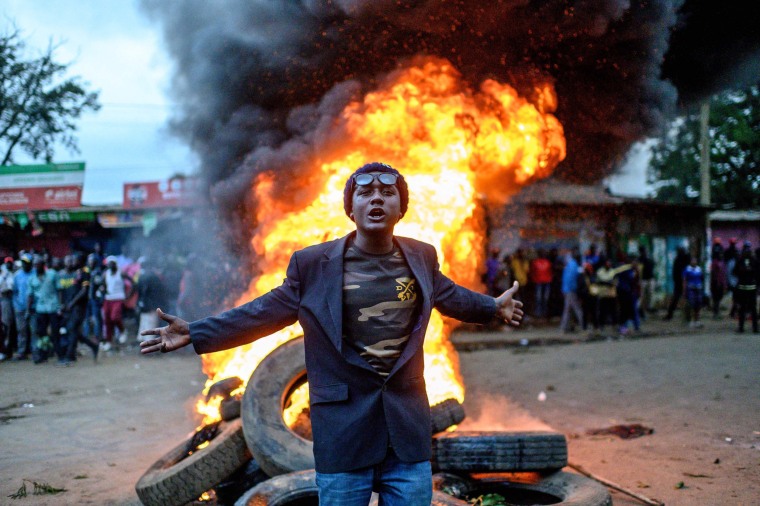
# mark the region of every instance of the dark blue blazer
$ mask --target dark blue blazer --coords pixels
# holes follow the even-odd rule
[[[270,292],[229,311],[190,323],[190,334],[195,351],[200,354],[229,349],[268,335],[298,320],[304,330],[305,356],[310,393],[311,415],[316,470],[325,473],[343,472],[376,464],[382,461],[390,445],[402,461],[415,462],[431,459],[431,428],[429,406],[423,375],[424,362],[423,345],[425,332],[434,306],[443,314],[467,322],[486,323],[497,313],[494,299],[458,286],[440,272],[435,249],[431,245],[407,238],[395,238],[416,280],[422,305],[419,319],[406,346],[389,375],[383,378],[352,347],[344,345],[342,335],[343,258],[348,236],[337,240],[306,248],[292,255],[283,284]]]

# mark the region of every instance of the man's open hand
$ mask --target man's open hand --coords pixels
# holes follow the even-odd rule
[[[164,313],[159,307],[156,314],[163,320],[170,324],[164,327],[145,330],[141,332],[142,336],[152,335],[158,337],[146,340],[140,343],[141,350],[141,354],[147,354],[157,352],[166,353],[183,347],[191,343],[188,322],[176,316],[171,315]]]
[[[519,283],[515,281],[512,287],[495,299],[497,306],[497,316],[509,325],[519,326],[524,314],[522,309],[523,305],[521,301],[513,299],[519,287]]]

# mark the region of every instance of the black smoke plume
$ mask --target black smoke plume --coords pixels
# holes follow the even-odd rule
[[[568,157],[555,171],[560,177],[577,182],[592,182],[610,173],[634,142],[658,133],[679,109],[723,87],[746,84],[757,77],[760,42],[756,11],[746,13],[721,2],[666,0],[454,0],[450,1],[380,0],[186,0],[179,2],[143,0],[144,10],[163,27],[165,41],[175,62],[173,92],[182,109],[172,126],[200,156],[203,176],[213,185],[212,195],[228,219],[242,220],[232,230],[251,225],[243,212],[250,180],[261,170],[278,172],[283,191],[294,189],[303,169],[329,138],[329,121],[351,98],[372,89],[390,71],[417,54],[448,58],[474,88],[486,77],[510,84],[528,97],[535,83],[552,82],[560,102],[556,114],[566,131]]]

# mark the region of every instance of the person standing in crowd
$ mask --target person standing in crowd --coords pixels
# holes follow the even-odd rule
[[[553,278],[553,267],[551,262],[547,257],[545,250],[539,248],[537,256],[530,264],[530,278],[535,286],[535,316],[549,318],[549,301],[551,285]]]
[[[647,250],[644,246],[640,246],[638,262],[640,267],[640,284],[641,294],[638,311],[641,318],[646,319],[646,315],[653,313],[653,308],[652,304],[656,286],[654,272],[655,264],[653,260],[648,254]]]
[[[720,305],[728,286],[728,282],[726,266],[724,260],[724,253],[721,247],[720,250],[713,249],[710,270],[710,287],[713,316],[714,320],[720,318]]]
[[[616,300],[617,300],[616,279],[617,272],[612,266],[612,261],[606,257],[603,262],[601,267],[596,271],[596,280],[595,284],[598,304],[597,311],[599,328],[603,330],[605,325],[610,322],[614,327],[618,323]]]
[[[597,246],[591,243],[582,260],[583,264],[589,264],[595,272],[601,265],[601,258],[597,250]]]
[[[683,273],[689,262],[689,256],[684,247],[678,247],[676,256],[674,260],[672,268],[673,292],[671,300],[664,320],[671,320],[683,293]]]
[[[95,261],[95,262],[98,266],[102,266],[104,261],[101,243],[97,242],[96,242],[93,247],[93,252],[90,254],[94,257]]]
[[[309,378],[313,447],[319,503],[324,505],[367,506],[374,489],[379,495],[379,505],[430,506],[432,495],[430,408],[425,386],[423,341],[433,307],[446,316],[476,323],[488,323],[495,317],[518,326],[522,316],[521,303],[512,299],[516,286],[495,298],[460,287],[440,272],[434,247],[416,240],[393,235],[394,228],[408,210],[408,186],[400,173],[384,163],[365,164],[347,179],[344,191],[344,210],[357,228],[345,237],[293,252],[283,284],[269,292],[237,308],[190,323],[159,311],[168,326],[143,332],[151,337],[141,343],[142,353],[169,352],[192,344],[197,353],[215,352],[248,343],[299,321],[303,329],[307,373]]]
[[[139,322],[138,294],[137,287],[142,271],[142,263],[146,256],[140,256],[136,260],[131,262],[123,268],[120,269],[125,276],[125,289],[126,293],[130,294],[125,300],[123,304],[123,310],[122,319]],[[124,344],[129,340],[126,332],[119,335],[119,344]]]
[[[510,266],[514,279],[520,283],[520,286],[526,286],[528,282],[529,262],[522,247],[517,249],[510,259]]]
[[[65,352],[61,346],[59,333],[61,320],[59,316],[60,303],[58,289],[58,274],[53,268],[48,268],[43,257],[37,257],[34,262],[35,271],[29,282],[29,291],[28,306],[32,311],[33,315],[32,326],[32,356],[35,364],[39,364],[47,361],[49,353],[53,351],[57,354],[59,363],[65,362]]]
[[[25,360],[29,357],[32,335],[32,318],[31,309],[29,303],[29,282],[34,275],[32,271],[32,256],[28,253],[24,253],[20,255],[21,268],[15,272],[13,280],[12,297],[17,336],[17,348],[12,360]]]
[[[499,252],[497,249],[493,249],[489,257],[486,261],[485,284],[486,284],[487,294],[493,296],[496,291],[496,282],[501,270],[501,263],[499,259]]]
[[[598,330],[598,318],[597,313],[598,301],[597,297],[598,291],[595,274],[592,264],[588,263],[584,263],[578,281],[578,292],[582,302],[583,318],[583,323],[582,327],[584,331],[587,330],[589,323],[592,325],[594,330]]]
[[[744,332],[744,324],[747,313],[749,313],[751,319],[753,332],[757,333],[758,329],[757,300],[758,270],[757,259],[753,258],[750,242],[745,242],[740,255],[737,261],[733,271],[737,279],[737,284],[736,295],[738,306],[738,325],[737,332],[741,333]]]
[[[729,313],[729,317],[733,319],[736,315],[738,310],[738,302],[737,287],[738,281],[734,271],[739,257],[739,253],[737,249],[737,238],[729,238],[729,247],[725,250],[724,257],[726,268],[726,272],[728,287],[732,297],[731,306]]]
[[[160,321],[154,309],[159,308],[166,307],[168,302],[165,287],[162,279],[153,259],[148,257],[144,257],[141,263],[141,274],[137,283],[139,318],[138,341],[144,340],[139,333],[159,326]]]
[[[690,327],[701,327],[700,315],[703,299],[704,274],[698,263],[697,257],[693,255],[690,258],[689,265],[685,268],[682,276],[683,280],[683,288],[690,311],[690,317],[687,317],[688,323]]]
[[[125,332],[123,321],[123,304],[130,294],[127,293],[126,284],[127,276],[119,270],[116,256],[109,256],[106,258],[107,268],[104,274],[105,286],[105,293],[104,297],[103,310],[106,333],[103,348],[104,351],[109,351],[113,345],[115,328],[120,332],[117,338],[120,341]]]
[[[562,272],[562,285],[561,289],[564,299],[564,303],[560,327],[562,331],[566,333],[574,330],[574,326],[570,325],[571,311],[572,311],[579,325],[584,325],[583,313],[578,292],[579,285],[578,281],[581,273],[578,262],[581,258],[576,247],[571,252],[566,255],[565,265]]]
[[[61,295],[61,302],[62,306],[59,313],[62,317],[67,339],[64,358],[59,365],[66,366],[73,365],[76,360],[77,342],[83,342],[92,350],[93,360],[97,360],[99,346],[97,342],[91,340],[82,334],[82,326],[87,305],[87,297],[90,281],[89,272],[80,266],[81,262],[79,255],[67,255],[64,259],[64,270],[59,276],[59,288]]]
[[[616,268],[616,282],[617,306],[619,311],[620,333],[624,335],[630,332],[630,324],[636,332],[640,330],[640,319],[638,311],[638,301],[640,293],[640,285],[639,278],[638,263],[636,262],[630,264],[626,263]],[[628,261],[624,255],[623,261]]]
[[[92,253],[87,256],[87,264],[84,269],[87,273],[89,279],[86,310],[83,325],[83,332],[85,336],[94,336],[96,343],[102,342],[103,328],[103,317],[102,310],[105,292],[105,283],[103,270],[96,254]]]
[[[13,266],[14,262],[12,257],[6,257],[2,265],[0,265],[0,362],[5,360],[12,355],[13,344],[12,341],[13,335],[12,333],[15,321],[14,315],[12,298],[13,294]]]
[[[519,284],[518,294],[517,292],[514,297],[521,299],[527,305],[528,303],[522,295],[529,292],[528,287],[530,262],[526,256],[525,251],[521,248],[517,248],[517,249],[510,259],[509,265],[513,281],[517,281]],[[526,317],[525,322],[528,321]]]

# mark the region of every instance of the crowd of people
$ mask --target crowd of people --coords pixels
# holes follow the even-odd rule
[[[54,357],[61,366],[70,366],[77,360],[79,344],[85,345],[96,360],[99,353],[140,340],[139,331],[160,326],[154,309],[159,307],[193,321],[215,311],[202,295],[204,279],[209,280],[214,269],[197,268],[199,260],[191,254],[185,258],[140,256],[135,260],[126,255],[103,256],[98,245],[93,252],[76,252],[59,259],[43,251],[21,251],[15,256],[5,258],[0,268],[0,360],[30,360],[40,364]],[[618,255],[613,259],[592,245],[583,254],[576,248],[567,251],[518,248],[514,253],[503,257],[496,249],[489,254],[484,278],[489,294],[498,296],[516,280],[520,283],[519,299],[525,302],[528,315],[535,321],[548,322],[557,317],[561,331],[572,334],[576,329],[602,331],[609,326],[624,335],[639,330],[643,321],[657,313],[653,297],[656,286],[654,261],[643,245],[636,256]],[[664,318],[671,321],[679,304],[683,304],[685,320],[690,326],[700,327],[703,310],[711,312],[714,318],[722,318],[722,305],[729,296],[727,315],[737,321],[736,332],[744,332],[746,320],[750,320],[753,333],[758,331],[757,287],[760,280],[760,248],[753,252],[751,243],[731,239],[727,247],[717,238],[712,245],[709,273],[705,273],[699,258],[679,247],[671,268],[673,287]]]
[[[577,247],[566,251],[518,248],[513,254],[501,257],[498,250],[492,251],[487,261],[484,279],[489,293],[500,293],[516,279],[520,284],[519,298],[526,303],[526,313],[535,321],[549,322],[552,317],[558,317],[560,330],[567,333],[575,332],[577,328],[602,332],[608,324],[623,335],[638,331],[643,321],[657,313],[653,297],[656,288],[655,263],[647,249],[641,245],[636,256],[619,253],[612,258],[592,244],[582,255]],[[737,332],[744,332],[746,318],[751,319],[753,332],[758,332],[757,313],[757,286],[760,279],[760,248],[753,252],[750,242],[744,242],[739,249],[737,240],[732,239],[728,248],[724,248],[720,239],[716,239],[712,247],[709,273],[705,273],[697,256],[688,254],[685,248],[678,248],[670,272],[673,288],[664,319],[671,320],[683,297],[684,301],[684,319],[690,327],[702,327],[702,309],[711,310],[714,318],[722,318],[721,305],[726,294],[732,295],[729,316],[737,320]]]
[[[125,255],[102,256],[98,246],[91,253],[77,252],[58,258],[44,251],[21,251],[13,257],[6,257],[0,267],[0,360],[22,361],[31,359],[36,365],[55,359],[60,367],[72,366],[77,361],[79,344],[86,345],[95,361],[101,352],[107,352],[138,340],[140,330],[159,326],[155,312],[157,306],[169,311],[183,313],[183,276],[190,277],[181,259],[162,258],[160,262],[147,256],[140,256],[135,260]]]

